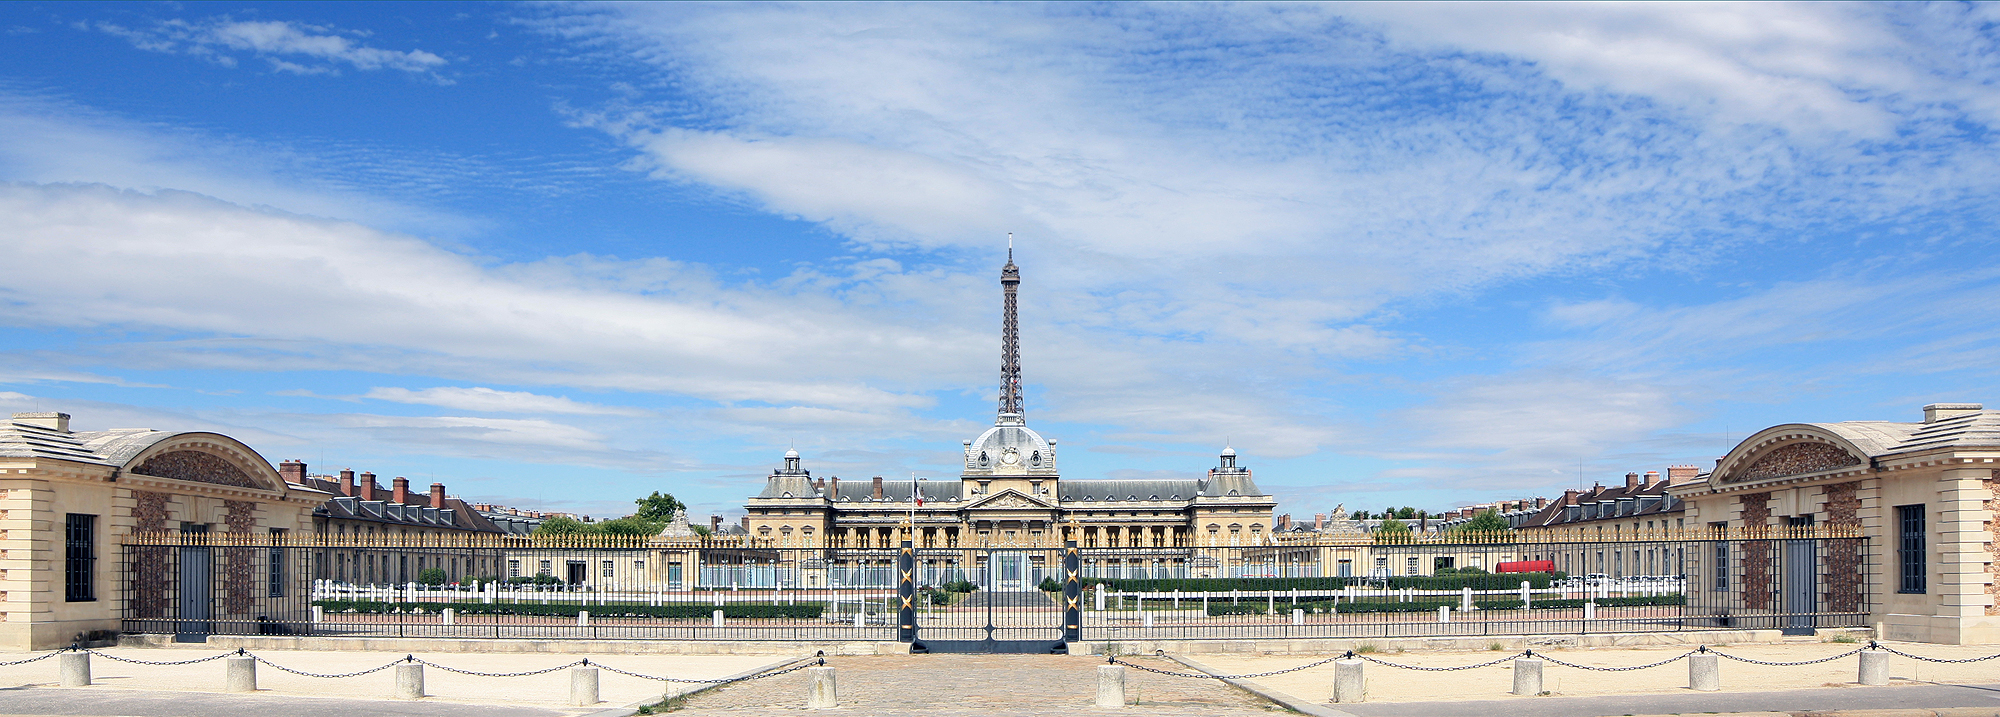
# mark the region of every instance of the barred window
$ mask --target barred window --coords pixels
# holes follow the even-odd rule
[[[66,514],[65,578],[67,602],[95,601],[94,587],[95,553],[95,515],[81,514]]]
[[[1717,541],[1714,545],[1714,565],[1713,572],[1714,576],[1713,591],[1727,591],[1729,586],[1729,569],[1730,555],[1729,546],[1726,541]],[[1727,523],[1723,522],[1710,523],[1711,530],[1718,535],[1726,535]]]
[[[1923,505],[1896,506],[1899,530],[1898,555],[1900,567],[1900,578],[1899,593],[1920,594],[1927,592],[1927,580],[1925,518]]]

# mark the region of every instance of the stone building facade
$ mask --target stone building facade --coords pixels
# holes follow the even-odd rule
[[[501,576],[502,566],[495,557],[476,551],[429,547],[466,541],[443,539],[503,536],[511,533],[464,501],[447,495],[443,483],[432,483],[426,493],[412,493],[407,477],[395,477],[386,491],[373,473],[340,470],[338,476],[308,475],[305,462],[291,459],[280,464],[280,473],[290,485],[332,496],[312,511],[313,534],[330,537],[347,547],[326,551],[315,564],[315,577],[356,584],[404,584],[418,580],[425,569],[443,570],[447,584]],[[361,548],[369,540],[406,547]]]
[[[1867,540],[1841,542],[1821,554],[1794,553],[1785,541],[1742,541],[1737,551],[1690,561],[1691,580],[1752,609],[1795,603],[1830,611],[1865,610],[1886,629],[1886,638],[1959,644],[2000,642],[2000,606],[1995,603],[2000,545],[1995,539],[1995,483],[2000,471],[2000,411],[1984,410],[1980,404],[1937,404],[1924,407],[1922,422],[1863,421],[1772,426],[1745,439],[1722,458],[1707,477],[1668,488],[1671,495],[1685,502],[1685,525],[1719,535],[1784,535],[1784,530],[1817,526],[1857,533]],[[1784,582],[1816,585],[1811,594],[1774,594],[1777,570],[1801,571],[1817,580]]]
[[[951,480],[886,480],[879,476],[865,482],[813,477],[793,449],[746,506],[749,536],[775,546],[848,550],[889,550],[909,538],[919,549],[1053,547],[1075,539],[1084,550],[1119,551],[1085,558],[1092,572],[1210,576],[1229,574],[1241,565],[1240,547],[1270,542],[1274,498],[1259,489],[1232,447],[1222,450],[1218,464],[1203,476],[1174,480],[1064,479],[1060,473],[1058,440],[1045,437],[1027,425],[1021,391],[1016,295],[1020,274],[1011,256],[1000,277],[1003,289],[1002,376],[999,409],[993,426],[963,443],[959,476]]]
[[[128,606],[136,618],[163,610],[171,576],[160,550],[121,555],[119,539],[130,534],[226,535],[289,535],[312,531],[311,510],[328,498],[325,493],[288,484],[255,450],[230,437],[214,433],[126,429],[72,432],[68,413],[17,413],[0,428],[0,649],[41,649],[68,645],[80,636],[117,630]],[[223,613],[247,611],[254,598],[273,589],[294,589],[302,576],[271,575],[247,548],[224,547],[216,550],[211,567],[220,574],[218,604]]]

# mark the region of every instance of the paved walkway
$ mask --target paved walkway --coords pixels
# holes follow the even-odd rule
[[[302,717],[564,717],[575,712],[539,708],[452,704],[429,701],[396,701],[256,695],[215,694],[149,691],[21,687],[0,689],[0,717],[29,715],[55,717],[268,717],[275,715]]]
[[[1102,714],[1255,716],[1272,717],[1283,709],[1216,681],[1170,678],[1127,669],[1127,699],[1135,706],[1126,710],[1095,709],[1096,670],[1101,658],[1039,655],[915,655],[827,658],[828,665],[835,667],[841,713],[893,717],[929,715],[984,715],[1020,717],[1080,712]],[[683,714],[753,717],[802,714],[808,677],[803,672],[734,685],[688,698]],[[1148,659],[1141,663],[1163,668],[1179,668],[1174,663]]]
[[[1610,715],[1655,715],[1721,713],[1829,714],[1841,711],[1894,709],[1911,710],[1948,708],[1985,708],[1981,714],[2000,714],[2000,685],[1933,685],[1912,683],[1908,685],[1864,689],[1838,688],[1722,693],[1696,693],[1585,697],[1554,697],[1525,700],[1491,700],[1436,702],[1371,703],[1332,705],[1335,710],[1362,717],[1602,717]]]

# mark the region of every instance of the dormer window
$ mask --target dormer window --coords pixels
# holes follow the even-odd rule
[[[1041,466],[1041,457],[1039,451],[1036,451],[1032,453],[1030,461],[1031,465],[1037,467]]]
[[[978,462],[980,466],[986,466],[990,465],[990,460],[988,454],[983,451],[979,453]]]

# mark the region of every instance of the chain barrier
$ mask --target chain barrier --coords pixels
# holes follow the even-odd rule
[[[1190,673],[1165,670],[1129,662],[1110,655],[1107,662],[1135,668],[1142,671],[1169,676],[1185,678],[1234,680],[1241,679],[1253,679],[1298,671],[1329,663],[1346,657],[1338,656],[1298,666],[1265,672],[1240,675],[1213,675],[1205,673]],[[1164,651],[1157,651],[1160,657],[1165,657]]]
[[[604,670],[623,675],[642,679],[665,682],[695,684],[725,684],[777,676],[816,666],[825,666],[823,657],[815,663],[803,663],[780,669],[745,676],[710,679],[686,679],[662,677],[627,671],[606,665],[599,664],[594,666]]]
[[[487,673],[454,668],[411,657],[405,660],[413,663],[435,668],[448,672],[470,676],[502,678],[533,676],[579,666],[590,666],[590,662],[586,659],[538,670],[506,673]]]
[[[406,660],[397,660],[374,668],[348,673],[330,674],[312,673],[294,669],[273,663],[251,652],[250,656],[259,663],[287,673],[306,677],[330,679],[353,677],[361,676],[388,669]]]
[[[57,650],[38,656],[21,660],[6,662],[0,662],[0,667],[26,664],[46,659],[65,652],[65,650]]]
[[[1698,652],[1689,652],[1665,660],[1643,665],[1619,667],[1591,666],[1567,662],[1544,654],[1536,654],[1531,650],[1523,652],[1523,656],[1547,661],[1561,666],[1585,670],[1615,672],[1632,671],[1662,666],[1688,658]]]
[[[86,649],[81,651],[91,655],[119,662],[134,664],[154,666],[172,666],[202,663],[236,655],[243,654],[241,650],[234,652],[228,652],[196,659],[177,661],[152,661],[126,658]]]
[[[1732,655],[1725,653],[1711,651],[1712,653],[1724,658],[1741,662],[1760,665],[1785,667],[1810,665],[1833,661],[1861,653],[1865,648],[1858,648],[1848,652],[1812,660],[1789,662],[1768,661]]]
[[[1459,666],[1436,667],[1398,664],[1374,658],[1362,654],[1348,653],[1353,657],[1389,667],[1422,671],[1443,672],[1481,668],[1496,665],[1516,659],[1525,655],[1532,655],[1531,651],[1518,655],[1513,655],[1490,661],[1481,663]]]
[[[1978,662],[2000,658],[2000,654],[1969,658],[1962,658],[1958,659],[1929,657],[1905,653],[1898,650],[1871,642],[1870,648],[1879,649],[1893,654],[1922,661],[1937,663],[1969,663]]]

